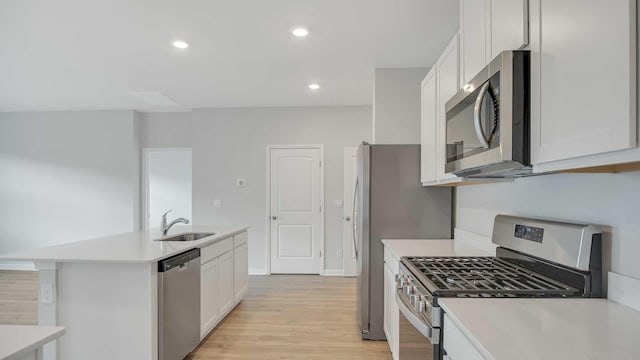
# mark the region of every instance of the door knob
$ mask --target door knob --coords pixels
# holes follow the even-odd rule
[[[277,218],[277,216],[271,216],[272,221],[273,220],[276,220]]]
[[[345,219],[346,221],[350,221],[351,219],[351,217],[350,216],[346,216]]]

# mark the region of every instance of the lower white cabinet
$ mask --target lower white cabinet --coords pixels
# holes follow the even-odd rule
[[[217,295],[218,293],[218,280],[219,276],[218,271],[218,260],[217,258],[201,265],[201,336],[204,336],[212,328],[213,328],[218,319],[219,308]]]
[[[384,282],[384,330],[393,359],[399,359],[399,309],[395,300],[396,284],[395,277],[398,272],[398,260],[385,246]]]
[[[248,235],[246,231],[231,237],[227,238],[202,248],[201,267],[201,338],[205,337],[242,299],[248,288],[248,248],[247,241]]]
[[[248,248],[247,243],[239,246],[234,249],[234,286],[235,298],[239,298],[243,296],[248,289]]]
[[[218,297],[220,309],[220,313],[224,314],[232,308],[234,304],[234,252],[230,251],[218,257]]]
[[[443,349],[448,354],[444,356],[444,360],[483,360],[485,359],[471,342],[454,323],[451,319],[448,314],[444,314],[443,335]]]

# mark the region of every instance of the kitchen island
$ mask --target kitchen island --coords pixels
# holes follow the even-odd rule
[[[44,346],[44,360],[63,359],[67,360],[82,359],[158,359],[158,261],[195,248],[201,248],[202,271],[213,267],[218,271],[203,273],[201,279],[201,309],[201,338],[207,335],[209,331],[241,301],[247,289],[247,227],[235,226],[176,226],[169,232],[168,237],[184,233],[215,233],[195,241],[155,241],[162,237],[159,228],[25,251],[0,256],[4,260],[33,261],[40,274],[39,325],[54,326],[63,326],[68,330],[64,338]],[[208,268],[204,263],[217,265]]]

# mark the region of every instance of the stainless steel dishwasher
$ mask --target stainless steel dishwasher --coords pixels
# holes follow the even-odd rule
[[[182,360],[197,346],[200,340],[200,249],[193,249],[158,262],[158,350],[159,360]]]

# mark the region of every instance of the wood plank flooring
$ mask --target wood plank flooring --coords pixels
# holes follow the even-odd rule
[[[329,359],[392,359],[387,343],[383,341],[362,341],[358,334],[355,311],[355,279],[349,278],[294,275],[250,276],[249,291],[245,299],[201,345],[188,359],[193,360],[218,359],[265,359],[308,359],[312,360]]]
[[[37,271],[6,271],[0,271],[0,324],[25,325],[30,325],[37,324],[38,320],[38,298],[39,280]]]

